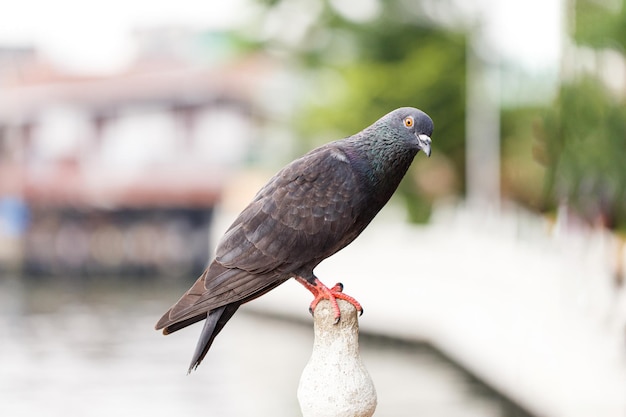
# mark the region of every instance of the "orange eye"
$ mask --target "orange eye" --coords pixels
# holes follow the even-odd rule
[[[409,116],[404,119],[404,123],[405,127],[409,128],[413,127],[414,123],[414,121],[413,117]]]

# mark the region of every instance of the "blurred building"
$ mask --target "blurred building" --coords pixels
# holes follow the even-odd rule
[[[20,256],[27,274],[180,273],[204,268],[209,252],[208,231],[213,208],[220,197],[221,189],[228,172],[248,158],[248,150],[264,117],[256,99],[272,66],[267,58],[259,55],[228,55],[220,36],[165,29],[137,33],[137,61],[126,72],[102,76],[84,76],[65,73],[49,66],[32,48],[0,49],[0,208],[0,262],[5,268]]]

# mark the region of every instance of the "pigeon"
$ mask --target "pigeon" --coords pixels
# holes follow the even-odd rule
[[[346,138],[322,145],[284,167],[261,189],[228,229],[217,245],[215,258],[193,285],[161,318],[154,327],[167,335],[200,321],[205,320],[188,372],[197,369],[217,336],[241,305],[263,295],[291,278],[298,281],[315,296],[310,308],[312,315],[318,302],[327,298],[333,307],[336,322],[340,321],[340,312],[336,299],[348,300],[361,314],[363,309],[356,300],[343,292],[343,285],[339,283],[331,288],[324,285],[313,272],[318,264],[348,245],[362,232],[389,200],[420,150],[430,157],[433,122],[427,114],[415,108],[403,107],[390,112],[360,132]]]

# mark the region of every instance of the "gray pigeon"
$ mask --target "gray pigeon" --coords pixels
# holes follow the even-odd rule
[[[311,312],[321,299],[329,299],[335,308],[336,320],[341,318],[336,298],[348,300],[362,313],[362,308],[355,299],[343,293],[341,283],[329,289],[313,273],[314,268],[322,261],[351,243],[366,227],[392,196],[416,155],[421,150],[430,157],[433,123],[429,116],[418,109],[406,107],[394,110],[360,132],[347,138],[329,143],[311,151],[283,168],[262,188],[229,228],[218,244],[215,259],[195,283],[163,316],[155,328],[169,334],[196,322],[206,320],[188,371],[198,367],[216,336],[241,305],[262,295],[293,277],[316,296],[310,307]]]

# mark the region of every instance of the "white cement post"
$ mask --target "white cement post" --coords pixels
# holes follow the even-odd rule
[[[350,303],[337,299],[341,312],[341,321],[334,325],[334,313],[329,301],[323,300],[317,306],[314,313],[314,331],[315,335],[312,355],[301,376],[297,394],[303,417],[372,417],[377,404],[376,392],[372,381],[360,358],[358,346],[358,322],[356,309]]]

